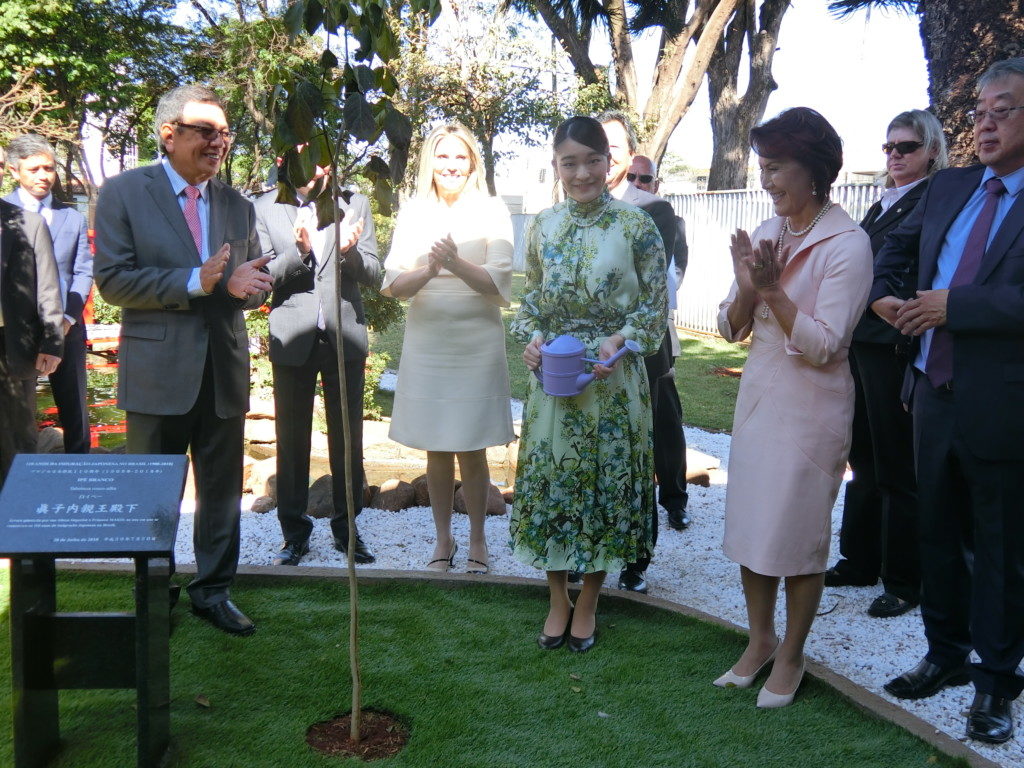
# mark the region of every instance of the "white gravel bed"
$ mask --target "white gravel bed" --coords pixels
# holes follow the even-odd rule
[[[947,688],[937,695],[917,702],[894,699],[881,689],[887,680],[916,665],[926,650],[919,609],[894,619],[873,619],[865,613],[870,601],[882,591],[880,585],[873,588],[826,588],[820,615],[816,621],[807,647],[808,656],[911,712],[995,762],[1007,767],[1024,768],[1024,725],[1019,705],[1016,712],[1018,727],[1015,738],[1002,746],[990,746],[965,739],[965,715],[973,694],[971,686]],[[746,618],[737,567],[721,553],[726,472],[713,472],[711,488],[689,486],[691,526],[681,533],[668,528],[663,515],[655,559],[647,572],[651,595],[685,604],[746,627]],[[419,507],[397,512],[366,508],[359,517],[359,530],[378,558],[376,564],[359,568],[422,570],[433,550],[433,527],[429,508]],[[241,564],[269,565],[280,540],[280,531],[275,512],[260,514],[242,511]],[[541,578],[542,573],[513,560],[508,543],[508,515],[488,518],[486,526],[492,573]],[[310,542],[311,550],[300,565],[345,567],[343,555],[333,549],[328,521],[317,519]],[[730,436],[686,428],[687,446],[720,459],[722,470],[726,470]],[[184,503],[176,551],[178,563],[193,563],[191,500]],[[455,571],[465,571],[468,542],[468,517],[455,514],[452,529],[459,545]],[[843,495],[841,491],[833,513],[832,564],[838,555],[838,541]],[[243,499],[243,511],[253,499]]]

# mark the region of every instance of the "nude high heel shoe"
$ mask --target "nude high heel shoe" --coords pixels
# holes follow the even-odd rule
[[[780,643],[776,647],[754,673],[748,676],[742,676],[735,674],[731,668],[721,676],[713,681],[713,685],[723,688],[748,688],[752,686],[756,678],[773,662]]]
[[[796,687],[789,694],[780,694],[772,692],[765,686],[761,688],[758,694],[756,707],[761,708],[780,708],[788,706],[793,702],[795,695],[801,684],[805,669],[805,662],[801,662],[800,676]]]

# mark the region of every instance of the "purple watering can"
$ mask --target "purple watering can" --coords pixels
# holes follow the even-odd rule
[[[595,373],[584,373],[584,363],[599,364],[611,366],[628,352],[639,353],[641,348],[634,340],[626,340],[623,347],[606,361],[585,358],[585,345],[573,336],[561,335],[541,346],[541,365],[534,373],[540,382],[545,393],[552,396],[563,397],[579,395],[595,378]]]

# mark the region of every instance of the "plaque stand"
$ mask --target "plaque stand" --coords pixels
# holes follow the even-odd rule
[[[164,761],[169,743],[170,709],[170,576],[187,463],[185,455],[39,455],[17,454],[0,491],[0,557],[10,559],[10,606],[13,701],[14,768],[43,768],[60,749],[58,693],[62,690],[135,688],[137,699],[137,768],[158,768]],[[134,613],[72,613],[56,611],[57,559],[131,558],[135,562]]]
[[[10,617],[12,642],[14,742],[15,768],[43,768],[59,750],[58,690],[81,689],[136,688],[137,698],[137,768],[155,768],[161,764],[169,742],[170,708],[169,647],[169,597],[170,559],[147,554],[135,556],[135,613],[57,613],[55,557],[40,556],[11,559]]]

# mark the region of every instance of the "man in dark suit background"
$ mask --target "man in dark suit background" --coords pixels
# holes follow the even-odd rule
[[[86,336],[82,313],[92,287],[93,259],[89,249],[86,218],[72,207],[54,199],[52,191],[57,179],[54,149],[43,137],[33,134],[26,134],[11,140],[7,150],[7,160],[11,172],[18,181],[19,187],[4,199],[23,209],[40,214],[46,220],[53,243],[53,249],[62,288],[64,345],[61,363],[48,378],[63,432],[64,449],[66,453],[88,453],[90,449],[89,420],[86,399],[86,379],[85,358]]]
[[[194,535],[197,576],[188,586],[193,613],[221,630],[238,635],[250,635],[256,627],[229,599],[238,558],[244,417],[248,409],[249,369],[248,339],[242,310],[261,306],[273,282],[261,269],[270,259],[261,256],[252,204],[215,177],[225,157],[231,137],[221,102],[213,91],[199,86],[180,86],[161,97],[155,113],[155,131],[164,157],[162,162],[123,173],[103,183],[96,211],[95,280],[104,300],[123,308],[119,360],[118,406],[126,411],[128,453],[191,453],[197,494]]]
[[[367,197],[345,190],[338,202],[344,217],[337,240],[334,224],[319,230],[315,204],[308,196],[328,178],[328,168],[317,168],[317,178],[296,192],[301,206],[277,202],[277,191],[268,192],[256,202],[257,227],[264,256],[272,257],[269,266],[274,282],[270,319],[270,358],[273,366],[277,448],[277,483],[278,515],[285,541],[274,564],[297,565],[308,551],[313,522],[307,515],[312,415],[317,376],[322,382],[328,429],[328,446],[332,477],[333,510],[331,526],[335,549],[347,554],[348,532],[346,474],[351,475],[356,515],[362,508],[362,405],[368,338],[359,284],[379,288],[381,276],[373,221]],[[345,456],[338,371],[337,314],[339,307],[352,454]],[[354,555],[356,563],[372,563],[376,559],[357,533]],[[336,285],[336,257],[342,260],[342,285]]]
[[[628,119],[622,112],[608,111],[597,116],[609,140],[610,166],[607,185],[612,196],[641,208],[651,216],[662,238],[666,255],[673,254],[677,229],[674,213],[669,203],[661,198],[639,189],[626,179],[638,142]],[[668,390],[660,382],[672,372],[673,359],[671,334],[667,328],[658,352],[644,358],[651,391],[653,424],[658,425],[661,419],[673,419],[670,407],[662,407]],[[652,552],[637,562],[628,564],[619,575],[618,588],[647,593],[646,569],[649,565],[658,534],[658,516],[656,505],[652,511]],[[664,428],[654,427],[654,446],[655,468],[659,482],[659,501],[662,495],[660,486],[670,484],[682,487],[685,495],[685,474],[680,477],[681,461],[672,460],[670,467],[665,460],[666,452],[659,437],[667,429],[673,429],[670,425]],[[677,420],[675,426],[682,433],[681,423]],[[670,384],[674,390],[674,379]]]
[[[890,235],[877,260],[870,308],[915,340],[904,399],[912,407],[919,501],[922,577],[922,616],[929,650],[918,666],[885,684],[893,696],[912,699],[930,696],[946,685],[968,682],[968,659],[973,649],[981,661],[969,665],[975,696],[967,718],[967,737],[999,744],[1013,735],[1012,702],[1024,688],[1019,665],[1024,655],[1024,519],[1020,498],[1024,462],[1024,244],[1024,57],[995,63],[979,80],[979,93],[973,117],[975,148],[982,165],[937,172],[910,218]],[[898,295],[908,266],[919,255],[917,297],[905,302]]]
[[[674,215],[676,230],[674,247],[668,255],[669,313],[668,339],[670,343],[671,355],[668,371],[650,385],[658,390],[658,419],[654,422],[655,466],[658,482],[658,500],[666,510],[668,525],[676,530],[684,530],[689,526],[690,520],[687,508],[688,494],[686,487],[686,445],[682,422],[683,412],[675,379],[674,361],[680,351],[678,335],[675,329],[672,313],[677,307],[677,292],[684,276],[688,260],[688,249],[683,218]],[[626,177],[627,181],[639,190],[658,196],[660,185],[656,164],[645,155],[634,155]]]
[[[0,486],[5,480],[13,458],[18,453],[35,453],[38,438],[35,417],[35,392],[37,375],[50,375],[58,366],[63,345],[60,285],[50,239],[43,217],[23,210],[0,199]],[[4,153],[0,150],[0,181],[4,164]]]

